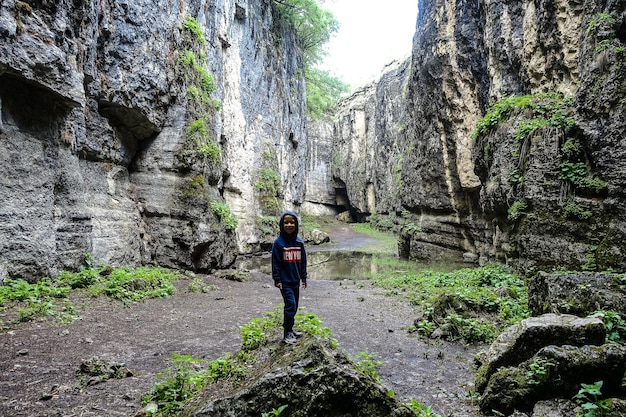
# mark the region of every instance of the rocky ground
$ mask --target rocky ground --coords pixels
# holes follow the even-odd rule
[[[169,366],[172,353],[187,354],[195,357],[212,359],[239,350],[240,338],[237,328],[255,317],[262,316],[281,302],[280,292],[272,286],[270,277],[262,272],[254,272],[252,282],[227,281],[213,276],[201,276],[214,289],[206,293],[187,292],[188,281],[178,281],[176,294],[170,298],[151,300],[128,306],[102,297],[96,299],[84,297],[73,299],[81,318],[66,326],[52,321],[26,323],[0,334],[0,416],[131,416],[141,409],[142,396],[158,381],[156,374]],[[307,312],[313,312],[322,318],[342,347],[352,356],[366,351],[385,364],[378,370],[385,384],[402,400],[415,399],[443,416],[479,416],[477,408],[468,396],[473,384],[473,361],[476,353],[485,346],[468,346],[440,341],[421,340],[405,330],[413,322],[414,312],[406,300],[386,296],[365,281],[339,281],[315,279],[301,294],[301,306]],[[77,374],[78,367],[95,359],[125,365],[129,372],[127,377],[94,383]],[[333,242],[352,242],[334,247],[344,249],[362,244],[364,237],[355,235],[347,228],[333,235]]]

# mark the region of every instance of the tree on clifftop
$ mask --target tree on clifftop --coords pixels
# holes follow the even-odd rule
[[[308,113],[311,117],[320,118],[333,109],[342,92],[348,91],[348,85],[338,78],[331,76],[328,72],[315,68],[327,54],[324,45],[329,41],[331,36],[339,30],[339,23],[331,12],[320,7],[317,0],[274,0],[273,5],[280,22],[292,26],[295,30],[299,45],[301,49],[305,66],[305,77],[307,84],[307,105]]]

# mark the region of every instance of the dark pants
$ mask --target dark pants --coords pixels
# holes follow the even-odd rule
[[[290,287],[282,286],[281,292],[284,302],[284,320],[283,324],[285,336],[292,331],[298,306],[299,298],[299,287]]]

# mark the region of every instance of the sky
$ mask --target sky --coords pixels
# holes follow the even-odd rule
[[[402,59],[410,55],[417,17],[417,0],[326,0],[321,7],[332,12],[341,25],[339,32],[335,34],[325,48],[329,54],[318,67],[341,79],[354,87],[364,84],[376,78],[381,72],[385,65],[396,59]]]

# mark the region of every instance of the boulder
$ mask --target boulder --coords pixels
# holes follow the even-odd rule
[[[287,405],[283,415],[293,417],[325,417],[329,416],[356,417],[389,417],[414,416],[414,413],[388,393],[388,390],[369,377],[357,371],[352,362],[328,340],[322,340],[306,335],[295,345],[272,345],[257,357],[266,355],[264,360],[257,361],[244,380],[240,380],[233,383],[212,384],[183,411],[182,416],[200,416],[223,417],[229,416],[248,417],[256,417]]]
[[[555,313],[564,313],[584,316],[601,309],[614,311],[622,315],[626,314],[626,299],[624,295],[626,288],[626,282],[623,274],[617,274],[590,272],[564,273],[549,273],[541,272],[528,281],[529,291],[529,307],[533,315],[539,315],[550,312]]]
[[[579,392],[582,383],[592,383],[596,381],[603,381],[601,393],[606,397],[621,397],[626,393],[622,384],[622,379],[626,370],[626,346],[619,344],[607,344],[600,346],[548,346],[542,349],[532,358],[515,367],[500,368],[492,375],[479,403],[482,411],[489,412],[495,410],[502,413],[510,413],[514,410],[530,411],[538,401],[556,398],[571,398]]]
[[[315,245],[319,245],[330,241],[330,238],[328,234],[318,229],[313,229],[306,237],[307,242],[311,243]]]
[[[477,373],[475,384],[478,392],[483,392],[493,374],[498,368],[516,365],[532,357],[542,348],[549,345],[572,345],[576,346],[589,345],[600,345],[604,343],[606,336],[606,328],[603,321],[597,317],[580,318],[572,315],[545,314],[539,317],[532,317],[524,320],[517,325],[510,327],[498,336],[489,348]]]

